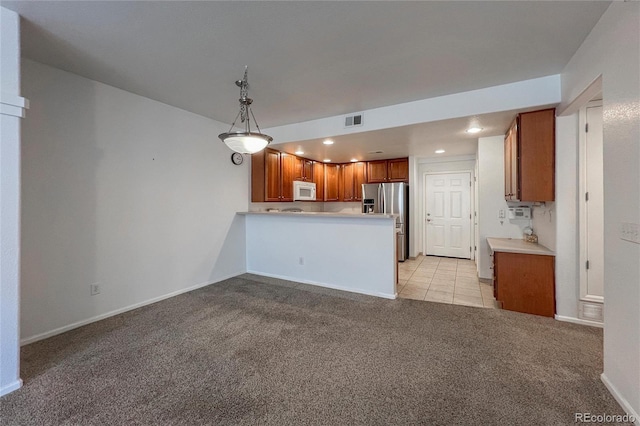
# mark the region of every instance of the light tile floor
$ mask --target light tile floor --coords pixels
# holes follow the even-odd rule
[[[403,298],[453,304],[491,308],[495,308],[495,301],[491,284],[482,283],[478,280],[476,266],[472,260],[422,256],[399,263],[399,282],[397,288],[399,298]]]

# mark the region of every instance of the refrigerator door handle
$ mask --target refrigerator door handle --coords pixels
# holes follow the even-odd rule
[[[380,213],[386,213],[385,208],[385,204],[384,193],[382,184],[379,184],[378,187],[378,199],[380,203],[379,209]]]

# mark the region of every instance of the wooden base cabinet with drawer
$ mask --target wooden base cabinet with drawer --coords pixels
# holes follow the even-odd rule
[[[550,317],[555,317],[555,285],[554,278],[555,260],[553,256],[504,252],[493,252],[493,272],[494,296],[503,309]]]

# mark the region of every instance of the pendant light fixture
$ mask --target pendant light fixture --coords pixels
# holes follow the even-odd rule
[[[266,147],[274,138],[261,133],[259,126],[251,109],[252,99],[248,97],[248,84],[247,79],[248,67],[245,67],[244,78],[235,82],[240,89],[240,110],[233,123],[229,132],[220,134],[219,138],[233,151],[244,154],[252,154],[260,151]],[[244,122],[244,131],[232,131],[236,124],[239,116],[242,124]],[[251,119],[253,119],[257,132],[251,131]]]

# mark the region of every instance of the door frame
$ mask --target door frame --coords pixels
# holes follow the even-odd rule
[[[470,187],[470,217],[469,221],[470,225],[470,237],[471,251],[470,260],[475,261],[476,257],[477,247],[475,236],[475,224],[473,219],[476,215],[475,196],[475,181],[476,183],[475,171],[471,169],[465,169],[461,170],[456,170],[433,172],[427,172],[423,173],[423,194],[421,194],[423,198],[422,215],[423,230],[422,241],[422,252],[426,257],[427,253],[427,231],[426,216],[428,200],[427,191],[427,177],[435,175],[462,174],[469,174],[471,186]]]
[[[579,110],[578,119],[578,182],[578,196],[579,200],[578,207],[579,229],[579,287],[580,293],[579,300],[589,302],[604,303],[604,297],[591,295],[587,294],[587,276],[586,263],[588,259],[587,250],[587,211],[585,198],[587,174],[586,153],[586,134],[583,130],[586,124],[586,109],[589,107],[603,107],[603,100],[596,101],[590,101]]]

